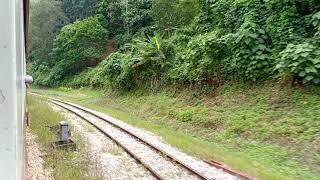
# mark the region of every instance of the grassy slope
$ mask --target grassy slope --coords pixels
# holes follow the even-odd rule
[[[89,164],[95,163],[90,160],[87,148],[85,147],[84,143],[79,134],[73,135],[73,139],[77,144],[77,152],[69,152],[61,150],[56,150],[51,148],[50,142],[57,140],[56,134],[57,133],[49,130],[49,126],[58,125],[61,120],[62,120],[62,116],[58,113],[53,111],[51,107],[48,106],[46,99],[33,96],[29,96],[29,107],[31,119],[31,124],[30,129],[33,134],[37,135],[38,139],[37,139],[45,156],[44,157],[45,166],[48,168],[53,169],[52,175],[54,179],[59,180],[95,180],[102,179],[100,174],[98,170],[93,170],[89,168]]]
[[[117,95],[85,89],[75,90],[64,88],[56,90],[43,90],[35,89],[32,91],[75,102],[97,110],[102,111],[139,127],[144,128],[162,136],[168,142],[188,153],[206,159],[215,159],[224,162],[233,167],[263,179],[316,179],[320,174],[320,144],[319,140],[320,114],[320,106],[318,89],[311,93],[301,89],[290,89],[274,83],[265,85],[253,86],[235,85],[227,84],[215,91],[212,96],[201,96],[201,93],[195,93],[190,90],[173,94],[169,91],[161,90],[158,94],[151,96],[141,90],[121,95]]]

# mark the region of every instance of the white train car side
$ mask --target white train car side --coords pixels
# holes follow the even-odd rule
[[[24,22],[25,14],[27,5],[26,1],[20,0],[0,0],[0,56],[1,60],[0,61],[0,179],[8,180],[23,179],[24,169],[24,126],[25,86],[24,82],[25,68],[25,34],[26,30]]]

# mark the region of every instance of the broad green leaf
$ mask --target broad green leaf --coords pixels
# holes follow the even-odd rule
[[[297,54],[298,54],[305,51],[305,49],[304,48],[300,46],[300,47],[297,48],[295,52]]]
[[[305,72],[308,73],[316,73],[317,71],[317,69],[313,67],[307,67],[306,69],[305,67]]]
[[[266,41],[262,38],[258,38],[259,43],[264,43]]]
[[[246,44],[249,45],[251,41],[251,39],[250,38],[246,38],[245,41]]]
[[[291,72],[295,72],[297,68],[298,67],[291,67]]]
[[[262,44],[259,44],[258,47],[258,49],[263,50],[267,49],[266,48],[266,46]]]
[[[265,30],[261,29],[259,29],[259,33],[264,34],[265,34]]]
[[[299,57],[299,56],[295,54],[294,56],[293,54],[293,60],[297,60]]]
[[[258,35],[254,33],[255,34],[249,34],[249,37],[251,37],[255,39],[259,36]]]
[[[305,79],[305,80],[310,81],[315,77],[311,76],[307,76]]]
[[[257,56],[257,58],[263,60],[267,58],[265,54],[260,54],[262,55]]]
[[[310,60],[314,63],[312,64],[320,64],[320,58],[318,59],[312,59]]]
[[[314,78],[313,81],[313,83],[318,84],[320,83],[320,78]]]
[[[302,70],[299,74],[300,77],[305,77],[306,73],[303,71]]]
[[[283,65],[281,64],[277,64],[275,68],[277,70],[283,67]]]

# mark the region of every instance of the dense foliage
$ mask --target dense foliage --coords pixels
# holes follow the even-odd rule
[[[91,100],[100,105],[111,104],[115,99],[127,98],[127,103],[122,99],[120,103],[130,104],[125,109],[140,114],[153,122],[189,134],[189,126],[193,127],[198,137],[226,146],[232,145],[237,151],[246,149],[246,154],[251,154],[253,165],[245,163],[243,170],[256,166],[257,158],[264,164],[269,164],[279,172],[298,179],[312,177],[316,180],[319,173],[319,117],[319,90],[320,82],[320,0],[63,0],[59,1],[49,0],[33,1],[31,15],[31,28],[28,61],[28,71],[33,75],[37,85],[56,87],[62,86],[59,90],[68,89],[77,88],[75,95],[78,101],[78,93],[85,92],[87,87],[126,93],[118,97],[111,96],[107,101],[86,95],[83,101]],[[303,163],[318,175],[300,174],[309,170],[304,168]],[[291,87],[295,85],[304,85],[299,91]],[[260,173],[264,173],[269,170],[264,165]],[[211,92],[214,96],[202,96],[206,92]],[[264,179],[282,179],[271,176]]]
[[[96,17],[90,17],[81,21],[76,21],[75,23],[64,26],[61,30],[59,34],[54,41],[53,48],[53,52],[54,62],[52,66],[49,66],[50,70],[50,73],[43,77],[44,79],[39,78],[41,77],[36,77],[38,82],[40,82],[44,85],[56,85],[62,82],[66,78],[76,74],[82,70],[86,67],[96,66],[100,60],[102,52],[106,43],[107,31],[101,24]],[[43,67],[38,67],[38,71],[43,71]]]
[[[95,14],[96,11],[98,6],[98,1],[100,0],[61,0],[62,4],[62,8],[65,14],[68,18],[70,23],[75,22],[75,21],[84,19]]]
[[[320,84],[320,51],[316,44],[315,44],[307,42],[304,43],[295,45],[293,44],[289,44],[285,50],[281,52],[281,57],[280,61],[277,65],[277,69],[279,69],[281,73],[282,72],[297,75],[303,79],[303,82],[312,82],[316,84]]]
[[[141,31],[147,34],[151,33],[152,25],[153,22],[150,15],[150,9],[152,5],[152,0],[135,0],[137,1],[129,0],[101,0],[97,13],[101,17],[101,21],[105,24],[109,31],[111,35],[116,37],[119,45],[123,45],[129,42],[137,32]]]
[[[79,17],[70,19],[80,19],[89,15],[95,16],[64,27],[56,38],[52,55],[54,55],[53,66],[42,67],[37,71],[31,70],[38,77],[49,68],[53,70],[47,78],[48,82],[66,82],[76,86],[85,86],[89,85],[107,88],[114,88],[128,90],[144,84],[150,84],[151,89],[155,90],[161,84],[168,83],[182,85],[199,84],[216,85],[232,79],[254,82],[285,76],[289,76],[301,83],[320,84],[319,66],[320,56],[319,51],[320,23],[320,4],[318,0],[308,0],[304,1],[296,0],[199,0],[149,1],[102,0],[98,2],[86,0],[77,3],[83,5],[88,2],[91,6],[85,9],[91,13],[85,13],[73,6],[75,2],[64,0],[63,8],[69,18],[71,17],[68,13]],[[101,59],[106,52],[102,45],[109,38],[115,38],[120,49],[117,53],[109,56],[97,68],[85,69],[95,66]],[[71,76],[81,73],[74,80]],[[70,8],[77,12],[69,12]],[[106,36],[106,30],[111,33]]]
[[[199,4],[198,0],[186,0],[182,1],[178,0],[162,0],[160,1],[154,1],[151,11],[151,14],[156,24],[160,29],[161,30],[172,31],[172,29],[175,29],[181,26],[186,25],[191,23],[193,19],[198,13],[199,8]]]
[[[30,32],[29,38],[28,61],[30,63],[45,64],[49,64],[52,59],[52,55],[53,41],[58,33],[60,28],[64,25],[67,20],[62,11],[60,2],[49,0],[47,1],[32,1],[30,9],[30,25],[31,23],[29,34]]]

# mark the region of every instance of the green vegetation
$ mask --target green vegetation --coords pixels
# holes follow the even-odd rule
[[[56,140],[56,132],[50,131],[49,127],[56,125],[63,119],[59,113],[53,111],[51,107],[47,103],[46,99],[35,96],[30,96],[32,97],[28,97],[29,101],[29,108],[31,119],[31,124],[30,128],[31,132],[37,136],[37,140],[40,146],[42,151],[45,155],[44,157],[45,167],[53,170],[52,173],[53,178],[57,180],[62,180],[66,179],[75,180],[86,180],[90,179],[95,180],[102,179],[101,174],[98,169],[93,169],[89,166],[95,163],[91,161],[89,153],[79,135],[75,135],[73,138],[77,144],[78,151],[76,152],[67,151],[54,149],[50,146],[52,141]]]
[[[63,11],[68,19],[69,22],[72,23],[78,20],[81,20],[94,15],[96,10],[97,10],[97,4],[99,0],[59,0],[61,1],[61,5],[60,5]]]
[[[31,23],[29,33],[28,56],[28,60],[30,66],[30,62],[31,63],[45,66],[41,68],[47,67],[50,63],[51,58],[52,60],[52,53],[51,53],[53,46],[53,42],[61,27],[66,24],[67,20],[59,5],[58,1],[44,1],[32,0],[32,2],[30,5],[30,25]],[[40,73],[41,75],[46,73]],[[32,72],[35,73],[35,71]]]
[[[40,71],[40,73],[46,73],[46,76],[36,76],[39,74],[35,74],[35,78],[38,78],[38,83],[45,85],[55,85],[61,83],[62,80],[75,74],[81,69],[88,67],[97,65],[100,60],[103,48],[105,44],[105,39],[107,32],[105,28],[99,22],[97,17],[90,17],[79,22],[76,22],[72,24],[64,26],[61,30],[59,35],[55,39],[53,47],[53,56],[56,58],[51,62],[55,65],[51,69],[40,66],[33,65],[29,68],[34,68],[34,72]]]
[[[188,153],[204,159],[216,159],[245,172],[263,179],[316,179],[319,175],[319,146],[317,145],[319,136],[319,113],[316,109],[320,107],[319,100],[319,88],[313,89],[314,93],[307,93],[302,89],[293,89],[274,83],[261,86],[228,84],[216,90],[213,97],[194,93],[190,90],[185,90],[179,93],[173,93],[167,89],[162,89],[160,93],[151,96],[143,89],[121,95],[108,92],[96,91],[85,89],[74,90],[70,88],[60,88],[56,90],[45,90],[35,89],[31,91],[70,101],[101,111],[134,125],[151,131],[161,136],[169,143]],[[249,86],[248,90],[243,88]]]
[[[319,107],[320,63],[320,4],[318,0],[161,0],[90,0],[53,2],[53,0],[42,0],[57,8],[56,18],[61,14],[67,21],[53,18],[49,26],[48,37],[30,33],[30,52],[42,52],[28,55],[28,72],[35,77],[35,85],[61,89],[57,91],[39,91],[71,100],[108,113],[133,124],[158,133],[171,143],[187,152],[203,158],[212,158],[221,160],[232,166],[264,179],[316,179],[319,174]],[[38,2],[33,4],[31,14],[31,27],[43,34],[47,33],[39,22],[48,23],[35,14],[42,11]],[[117,41],[113,48],[118,52],[108,52],[113,41]],[[52,45],[39,46],[43,41]],[[98,89],[102,92],[88,90],[86,88]],[[72,24],[65,25],[65,21]]]
[[[296,45],[290,44],[287,47],[281,54],[282,56],[280,61],[277,67],[281,72],[296,74],[300,77],[303,78],[303,82],[312,82],[316,84],[320,84],[320,66],[319,61],[320,63],[320,58],[316,58],[318,57],[320,53],[320,49],[314,44],[306,42],[306,43]]]
[[[222,82],[237,79],[254,82],[259,82],[275,78],[287,76],[293,77],[291,82],[315,84],[320,84],[319,70],[320,66],[319,33],[319,15],[320,7],[316,0],[301,1],[288,1],[272,0],[266,1],[244,0],[235,1],[231,0],[199,1],[195,0],[181,1],[130,1],[126,2],[111,0],[104,0],[94,5],[96,12],[90,17],[85,18],[61,29],[56,39],[52,50],[51,65],[45,65],[36,61],[30,65],[30,71],[35,77],[36,83],[40,85],[53,86],[65,85],[88,86],[87,81],[78,79],[104,79],[99,82],[95,81],[89,86],[117,89],[131,90],[138,86],[151,84],[151,88],[154,92],[161,84],[176,84],[182,86],[198,84],[218,85]],[[97,68],[87,69],[89,67],[94,67],[103,57],[107,40],[115,37],[120,48],[119,52],[106,58]],[[43,76],[41,76],[51,70],[50,76]],[[75,77],[78,83],[71,83]],[[111,33],[107,38],[106,30]],[[65,11],[67,4],[63,4]],[[95,75],[102,74],[101,78]],[[74,76],[81,73],[80,77]],[[86,82],[82,84],[78,82]]]
[[[160,29],[158,30],[171,32],[172,30],[182,26],[190,24],[194,18],[199,12],[199,1],[197,0],[187,0],[183,1],[177,0],[162,0],[160,1],[154,1],[151,10],[151,15],[156,24],[159,28]]]

